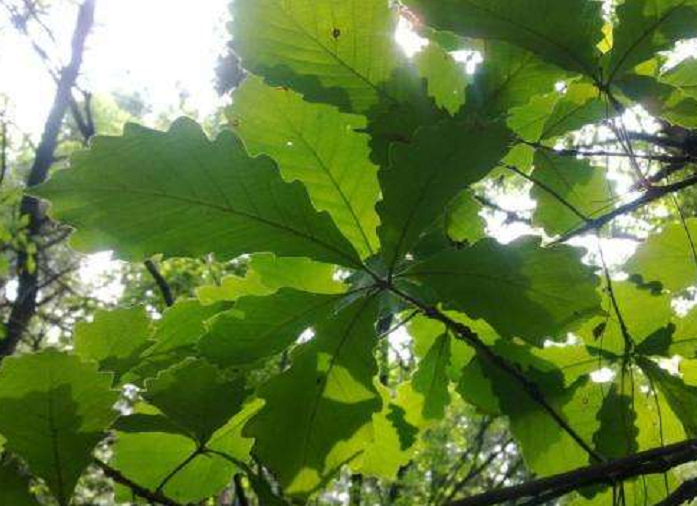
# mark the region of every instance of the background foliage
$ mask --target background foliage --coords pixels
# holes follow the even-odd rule
[[[185,116],[155,129],[124,121],[143,116],[135,98],[99,107],[78,83],[82,57],[93,23],[95,1],[80,4],[69,61],[56,76],[56,98],[38,146],[13,142],[3,121],[1,275],[17,289],[4,303],[0,347],[0,505],[159,504],[394,504],[465,505],[512,504],[681,504],[696,496],[697,364],[694,162],[697,155],[697,66],[686,41],[697,36],[697,3],[690,0],[438,0],[236,0],[231,4],[230,51],[220,61],[218,88],[229,104],[203,125]],[[79,255],[107,250],[124,263],[117,272],[125,289],[118,300],[105,305],[80,278]],[[51,4],[6,4],[14,29],[26,34]],[[395,37],[409,27],[412,52]]]

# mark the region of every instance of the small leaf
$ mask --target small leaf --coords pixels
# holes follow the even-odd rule
[[[278,257],[271,254],[261,253],[250,256],[248,269],[244,278],[236,276],[228,276],[224,278],[219,286],[204,286],[197,289],[197,295],[203,304],[209,304],[222,301],[234,301],[240,297],[250,295],[260,296],[273,294],[281,288],[287,287],[308,292],[333,294],[345,291],[345,286],[339,281],[335,279],[335,266],[310,260],[306,258]]]
[[[256,439],[254,453],[273,471],[288,494],[305,498],[331,479],[341,466],[358,457],[365,449],[372,438],[372,416],[381,409],[381,401],[373,383],[378,368],[372,351],[376,343],[375,322],[378,308],[375,299],[359,299],[332,319],[316,325],[314,338],[296,349],[292,356],[292,366],[288,370],[273,378],[260,389],[259,396],[266,404],[245,429],[245,434]]]
[[[654,295],[651,291],[637,287],[634,283],[623,281],[613,281],[613,293],[629,335],[635,345],[641,346],[643,342],[662,329],[671,321],[672,315],[670,304],[670,298],[664,295]],[[604,308],[608,314],[598,316],[590,320],[576,331],[585,341],[589,345],[620,356],[625,352],[625,341],[619,318],[607,292],[604,292]]]
[[[227,458],[214,453],[198,454],[182,468],[183,463],[197,451],[197,442],[182,435],[159,433],[118,433],[114,449],[115,458],[111,465],[134,482],[150,490],[155,490],[164,483],[162,491],[164,495],[183,504],[198,503],[218,493],[229,485],[231,476],[240,470],[230,460],[245,462],[249,459],[249,453],[253,440],[241,436],[242,429],[249,419],[260,408],[260,402],[249,402],[240,412],[214,434],[205,447],[209,449],[226,454]],[[143,459],[144,454],[158,457]]]
[[[429,96],[433,97],[437,105],[445,110],[451,115],[456,114],[465,103],[465,93],[467,86],[467,78],[464,67],[453,59],[451,55],[436,44],[429,44],[413,58],[421,76],[427,80]]]
[[[612,82],[615,77],[630,70],[638,64],[655,56],[657,52],[671,49],[677,41],[697,36],[697,4],[692,0],[625,0],[617,9],[618,21],[613,34],[613,44],[606,70],[607,82]]]
[[[533,185],[530,196],[538,202],[533,217],[533,223],[541,225],[549,235],[561,235],[572,230],[578,226],[584,224],[584,220],[562,202],[560,198],[571,206],[582,215],[589,218],[612,209],[612,192],[603,169],[591,165],[589,161],[565,156],[557,156],[551,153],[540,150],[535,155],[535,168],[531,175],[539,184]]]
[[[449,381],[447,371],[451,356],[450,343],[451,337],[447,334],[443,334],[436,341],[427,354],[421,361],[411,380],[413,391],[423,396],[423,403],[421,415],[425,420],[437,420],[442,418],[450,401],[450,396],[448,390]]]
[[[146,400],[162,411],[167,417],[180,426],[201,445],[205,445],[215,431],[221,427],[239,411],[247,394],[243,378],[229,378],[216,367],[198,359],[190,359],[160,373],[156,378],[146,382],[146,390],[143,394]]]
[[[244,67],[261,76],[272,86],[286,86],[302,94],[307,100],[335,105],[346,111],[365,112],[381,100],[381,88],[388,80],[397,62],[398,50],[393,35],[396,24],[396,15],[384,0],[347,0],[340,3],[324,0],[237,0],[232,4],[233,18],[231,29],[235,51],[241,57]]]
[[[224,313],[211,322],[209,330],[201,341],[200,348],[202,355],[212,362],[225,367],[248,365],[281,352],[295,342],[305,330],[330,315],[341,296],[309,293],[290,289],[282,289],[276,293],[262,297],[249,296],[241,298],[232,310]]]
[[[630,274],[638,274],[646,281],[660,281],[666,289],[677,291],[697,284],[697,263],[692,243],[697,237],[697,218],[686,218],[684,227],[682,223],[671,223],[660,233],[651,235],[637,250],[635,254],[625,263],[625,270]]]
[[[117,415],[112,408],[119,395],[110,389],[111,375],[98,373],[96,364],[80,362],[79,358],[50,349],[40,353],[6,358],[0,371],[0,431],[7,439],[6,447],[23,458],[28,464],[33,473],[44,479],[61,506],[68,504],[79,477],[90,462],[93,449],[105,436],[105,432]]]
[[[110,311],[100,310],[96,311],[92,322],[77,322],[74,333],[74,353],[84,360],[93,360],[99,363],[101,369],[113,372],[120,376],[124,373],[137,361],[137,357],[147,344],[150,332],[150,321],[143,306],[126,309],[118,309]]]

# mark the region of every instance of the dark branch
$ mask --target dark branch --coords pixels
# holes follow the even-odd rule
[[[509,487],[494,490],[452,502],[448,506],[487,506],[529,498],[539,504],[539,500],[549,501],[579,489],[593,485],[610,485],[643,475],[663,473],[678,466],[697,459],[697,438],[670,445],[649,450],[618,459],[581,468],[575,470]]]
[[[645,159],[655,161],[670,163],[684,163],[693,159],[689,156],[679,156],[655,154],[629,154],[625,152],[613,151],[586,150],[573,148],[559,149],[539,143],[533,142],[527,142],[523,141],[525,144],[535,148],[551,152],[558,156],[585,157],[615,157],[626,158]]]
[[[170,286],[166,280],[159,271],[154,262],[150,258],[144,262],[144,263],[148,271],[153,278],[161,293],[166,306],[171,307],[174,303],[174,297]]]
[[[139,485],[126,477],[118,471],[107,464],[100,460],[96,459],[94,464],[101,469],[107,477],[120,484],[130,489],[135,495],[144,499],[151,503],[161,504],[165,506],[185,506],[167,497],[160,492],[155,492]]]
[[[506,216],[505,221],[508,223],[514,222],[518,222],[530,225],[532,224],[532,220],[530,218],[522,216],[516,212],[503,208],[494,202],[483,196],[474,194],[473,197],[483,206],[504,214]]]
[[[516,167],[514,166],[507,166],[508,169],[537,186],[549,194],[584,222],[589,222],[590,220],[574,206],[552,188],[548,185],[537,179],[525,173]]]
[[[619,216],[635,211],[644,206],[654,201],[661,199],[666,196],[693,186],[697,184],[697,176],[693,176],[675,183],[662,186],[651,186],[642,196],[635,200],[619,207],[608,213],[588,221],[581,226],[569,232],[554,242],[555,243],[564,242],[572,238],[594,230],[598,230]]]
[[[53,103],[27,180],[28,187],[37,185],[45,181],[54,158],[54,154],[58,144],[58,137],[70,102],[72,90],[76,83],[82,63],[86,40],[94,22],[95,0],[85,0],[79,10],[77,23],[73,34],[71,60],[61,73]],[[31,253],[25,249],[19,253],[17,260],[17,270],[19,274],[17,295],[6,325],[6,336],[0,343],[0,360],[4,357],[13,354],[36,310],[36,302],[38,291],[38,274],[36,269],[31,267]],[[28,234],[30,243],[34,243],[39,235],[46,219],[45,212],[39,202],[33,197],[25,196],[20,203],[20,215],[28,217]]]
[[[662,501],[656,504],[655,506],[679,506],[692,500],[697,497],[697,477],[684,482],[671,494]]]

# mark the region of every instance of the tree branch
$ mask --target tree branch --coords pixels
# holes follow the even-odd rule
[[[40,143],[36,151],[35,158],[27,179],[27,187],[38,185],[45,181],[52,163],[58,142],[58,138],[71,97],[71,92],[76,83],[82,63],[87,37],[94,23],[95,0],[85,0],[79,10],[76,26],[73,35],[71,60],[61,73],[52,107],[46,122]],[[30,253],[25,249],[19,253],[17,260],[18,282],[18,292],[6,325],[6,336],[0,343],[0,359],[13,354],[25,330],[36,311],[36,302],[38,291],[38,271],[30,265]],[[37,199],[24,195],[20,205],[20,215],[28,217],[28,238],[30,243],[34,243],[46,219],[45,212]]]
[[[165,506],[185,506],[167,497],[163,494],[161,492],[153,491],[139,485],[126,477],[118,471],[99,459],[95,459],[94,464],[102,470],[107,477],[120,484],[130,489],[135,495],[153,503],[161,504]]]
[[[655,506],[679,506],[697,497],[697,478],[693,478],[684,482],[671,494],[662,501],[656,504]]]
[[[161,293],[164,301],[167,307],[171,307],[174,303],[174,297],[170,286],[166,280],[159,271],[154,262],[150,258],[144,262],[144,263],[148,271],[153,278]]]
[[[569,156],[574,157],[578,156],[585,157],[613,157],[628,158],[645,159],[655,161],[670,163],[683,163],[688,162],[694,158],[687,156],[661,155],[655,154],[630,154],[618,151],[590,151],[572,148],[559,149],[536,142],[531,142],[521,141],[525,144],[536,149],[540,149],[551,152],[559,156]]]
[[[652,449],[610,461],[581,468],[575,470],[509,487],[493,490],[452,502],[448,506],[488,506],[523,499],[533,499],[538,505],[540,500],[549,501],[585,487],[602,484],[610,485],[642,475],[663,473],[682,464],[697,460],[697,439],[692,439],[671,445]],[[677,504],[669,502],[662,506]]]
[[[552,188],[548,185],[537,179],[525,173],[513,165],[505,167],[528,181],[539,187],[550,195],[584,222],[589,222],[590,220],[574,206]]]
[[[572,238],[594,230],[598,230],[619,216],[632,212],[654,201],[687,188],[697,185],[697,175],[675,183],[662,186],[651,186],[642,196],[635,200],[619,207],[608,213],[593,219],[588,220],[585,224],[569,232],[553,242],[555,244],[567,241]]]

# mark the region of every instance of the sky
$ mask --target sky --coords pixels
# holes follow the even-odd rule
[[[186,90],[191,96],[190,104],[204,116],[214,111],[219,102],[213,86],[215,64],[228,39],[225,26],[228,19],[228,0],[97,0],[95,28],[89,39],[81,80],[82,87],[94,93],[127,92],[137,91],[157,110],[164,110],[178,103],[180,90]],[[54,86],[42,63],[24,37],[8,27],[4,18],[0,23],[0,93],[10,97],[13,105],[10,113],[21,130],[35,134],[41,129],[53,98]],[[69,58],[70,38],[76,19],[75,3],[61,0],[45,23],[56,31],[56,44],[39,31],[35,34],[51,54],[59,54],[64,62]]]

